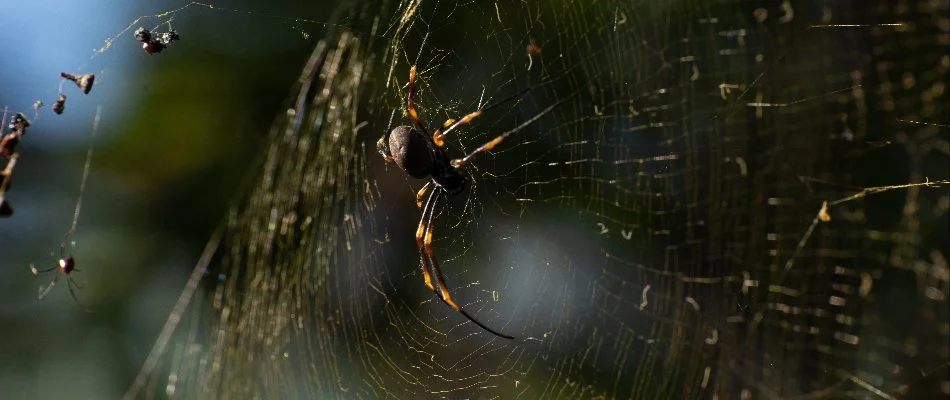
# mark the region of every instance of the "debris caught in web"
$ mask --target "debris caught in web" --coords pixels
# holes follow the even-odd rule
[[[58,115],[62,114],[64,110],[65,106],[66,98],[65,94],[61,93],[60,92],[59,96],[55,102],[53,103],[52,110]]]
[[[157,53],[159,53],[166,48],[173,42],[178,41],[180,37],[177,32],[173,29],[160,34],[156,37],[148,29],[141,27],[134,32],[134,36],[136,40],[142,43],[143,50],[150,55]]]
[[[65,72],[61,72],[61,77],[71,81],[75,83],[79,87],[83,94],[88,94],[91,90],[94,83],[95,78],[94,74],[84,74],[77,76]]]
[[[16,114],[12,117],[8,128],[22,135],[26,133],[25,131],[27,127],[31,126],[31,123],[27,117],[21,112]]]
[[[38,118],[39,114],[39,110],[45,105],[42,101],[38,100],[36,100],[33,105],[34,113],[34,118]]]

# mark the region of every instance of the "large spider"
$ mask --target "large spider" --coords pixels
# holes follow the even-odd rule
[[[384,134],[377,143],[378,151],[387,162],[394,163],[410,176],[419,179],[431,178],[429,182],[416,194],[417,206],[422,209],[420,221],[416,233],[416,242],[421,255],[423,276],[426,286],[435,293],[445,303],[485,330],[497,336],[509,339],[514,337],[503,334],[488,327],[474,318],[453,301],[445,284],[443,275],[431,247],[433,232],[432,224],[437,203],[444,194],[451,195],[459,193],[466,188],[468,178],[459,171],[475,155],[490,150],[503,141],[506,135],[501,135],[482,145],[463,158],[449,159],[444,150],[444,137],[454,130],[470,122],[481,114],[481,110],[473,112],[458,120],[449,119],[430,136],[419,117],[413,101],[415,90],[416,66],[411,66],[409,77],[408,111],[419,131],[409,126],[400,126],[392,128],[392,117]],[[422,198],[431,186],[434,186],[423,207]],[[433,285],[431,275],[435,275],[438,291]],[[430,275],[430,268],[434,271]]]

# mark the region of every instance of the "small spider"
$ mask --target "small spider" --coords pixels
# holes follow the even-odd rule
[[[67,282],[67,286],[72,297],[75,302],[83,311],[92,313],[93,311],[85,307],[78,299],[75,293],[74,287],[77,289],[82,289],[82,286],[72,278],[71,273],[81,271],[75,268],[75,261],[72,255],[66,256],[65,251],[66,242],[64,241],[60,249],[61,256],[55,266],[41,270],[37,269],[35,265],[30,265],[31,272],[35,275],[42,273],[50,272],[58,269],[60,273],[52,280],[48,286],[39,288],[39,299],[43,299],[52,289],[58,282],[62,276],[66,276]]]
[[[101,107],[98,107],[95,116],[90,140],[79,188],[79,194],[77,198],[70,227],[65,234],[60,246],[60,256],[55,266],[41,270],[37,269],[32,263],[29,268],[34,275],[59,270],[54,279],[45,288],[41,286],[39,290],[39,299],[43,299],[53,288],[64,275],[67,280],[67,286],[74,301],[82,310],[89,313],[94,312],[83,305],[76,296],[74,287],[82,290],[82,286],[73,279],[71,273],[81,271],[75,267],[76,263],[72,255],[66,255],[66,246],[72,236],[76,231],[81,211],[82,200],[90,170],[96,136],[101,115]]]
[[[393,112],[387,129],[377,143],[377,148],[385,161],[395,164],[413,178],[431,180],[416,194],[417,207],[422,209],[421,217],[416,233],[416,240],[422,260],[422,270],[425,283],[428,288],[437,294],[442,301],[485,330],[497,336],[509,339],[514,338],[493,330],[475,319],[453,301],[445,284],[444,278],[431,246],[433,231],[432,226],[436,205],[443,194],[453,195],[462,192],[466,187],[468,178],[459,171],[475,155],[492,149],[504,139],[506,135],[499,136],[479,147],[463,158],[451,159],[446,155],[444,147],[444,137],[454,130],[470,122],[481,114],[481,111],[475,111],[458,120],[449,119],[430,136],[414,107],[414,98],[416,74],[416,66],[412,66],[409,75],[408,111],[418,130],[414,129],[410,126],[399,126],[392,129]],[[431,185],[435,186],[424,205],[421,200]],[[430,270],[430,265],[434,273],[438,290],[433,285]]]

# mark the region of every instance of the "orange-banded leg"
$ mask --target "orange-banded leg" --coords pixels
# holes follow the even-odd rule
[[[471,113],[470,113],[459,120],[451,119],[447,120],[440,129],[433,134],[433,142],[439,147],[444,147],[444,137],[454,130],[471,122],[475,118],[481,115],[482,111],[476,111]]]
[[[416,201],[417,207],[421,209],[423,205],[422,200],[423,197],[429,188],[432,183],[431,179],[430,181],[425,184],[417,193],[416,197]]]
[[[416,240],[422,261],[422,270],[425,283],[428,288],[434,292],[436,292],[431,280],[429,261],[425,253],[424,237],[427,230],[426,224],[427,220],[426,215],[432,209],[434,209],[433,195],[429,196],[422,211],[422,213],[416,234]],[[435,193],[438,193],[439,189],[435,189]],[[423,189],[429,186],[427,185]]]
[[[431,246],[433,234],[432,222],[434,218],[435,205],[441,195],[441,190],[436,189],[430,198],[434,204],[429,211],[426,226],[423,245],[425,253],[431,261],[431,265],[433,266],[439,287],[439,294],[443,301],[455,310],[460,310],[460,308],[452,299],[446,287],[443,276]]]
[[[471,158],[483,152],[491,150],[505,139],[508,135],[501,135],[482,145],[464,157],[459,159],[454,159],[449,163],[456,168],[460,168],[464,166],[469,162]]]
[[[427,203],[431,203],[431,207],[427,204],[429,214],[427,219],[423,212],[423,219],[426,220],[425,239],[423,243],[425,253],[429,258],[436,277],[439,289],[436,293],[442,301],[463,315],[469,320],[483,329],[497,336],[509,339],[514,339],[514,337],[503,334],[490,328],[477,320],[468,313],[453,301],[445,283],[443,274],[440,268],[431,246],[433,234],[433,228],[432,224],[435,212],[436,205],[443,192],[443,189],[435,189]]]
[[[415,88],[416,74],[417,74],[415,65],[413,65],[410,70],[409,82],[408,109],[410,115],[419,129],[424,135],[429,136],[429,135],[423,123],[419,117],[413,101],[416,87]]]
[[[378,153],[382,156],[385,162],[394,164],[395,160],[390,151],[388,143],[389,137],[396,112],[396,108],[391,112],[391,116],[387,127],[382,136],[377,142],[377,149]]]
[[[464,166],[475,156],[486,151],[491,150],[511,134],[517,131],[540,118],[574,95],[572,94],[546,108],[540,113],[525,122],[515,129],[498,136],[474,150],[469,154],[462,158],[450,160],[450,165],[456,168],[460,168]],[[496,105],[492,105],[485,108],[485,110],[490,109],[501,103],[496,103]]]

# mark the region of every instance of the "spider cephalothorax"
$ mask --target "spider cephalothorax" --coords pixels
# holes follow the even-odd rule
[[[431,247],[433,232],[432,222],[434,218],[436,205],[443,194],[455,194],[465,190],[468,178],[459,171],[475,155],[490,150],[503,140],[505,136],[499,136],[478,148],[463,158],[449,159],[445,152],[443,138],[449,133],[479,116],[482,111],[475,111],[458,120],[449,119],[430,136],[419,117],[413,102],[415,89],[416,67],[410,68],[408,110],[418,130],[410,126],[398,126],[390,130],[392,118],[383,136],[377,141],[377,149],[386,161],[395,164],[413,178],[422,179],[428,178],[429,182],[417,193],[417,206],[423,209],[416,235],[417,245],[421,254],[423,277],[428,288],[436,293],[442,301],[487,331],[500,337],[512,339],[513,337],[496,332],[475,319],[454,302],[445,284],[443,275]],[[434,187],[424,204],[422,200],[430,186]],[[438,290],[433,284],[433,274]]]

